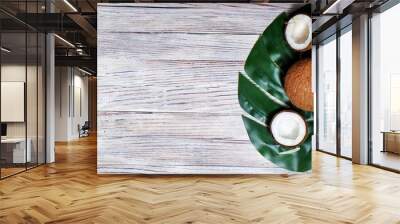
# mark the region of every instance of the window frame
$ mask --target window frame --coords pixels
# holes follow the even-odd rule
[[[322,152],[331,155],[349,160],[352,160],[352,158],[342,155],[341,150],[341,119],[340,114],[341,110],[340,109],[341,101],[340,97],[341,93],[340,87],[341,81],[340,52],[340,40],[341,36],[348,32],[352,32],[352,22],[348,22],[344,27],[337,27],[335,32],[323,39],[319,40],[316,44],[315,50],[316,49],[315,59],[316,65],[315,69],[316,91],[316,109],[315,114],[316,120],[315,118],[316,128],[316,151]],[[336,41],[336,62],[335,60],[336,66],[336,149],[335,153],[329,152],[319,147],[319,123],[320,111],[318,110],[319,102],[319,76],[320,78],[319,69],[319,56],[318,51],[322,43],[327,43],[331,41]]]
[[[397,5],[400,4],[400,0],[388,0],[379,6],[372,9],[368,10],[368,29],[367,33],[368,45],[367,61],[368,69],[367,67],[368,91],[368,106],[367,104],[368,109],[367,113],[368,121],[368,144],[367,161],[368,165],[379,168],[385,170],[397,173],[400,173],[400,170],[399,170],[382,165],[374,163],[373,160],[373,143],[372,120],[372,68],[372,44],[373,37],[372,32],[372,23],[373,15],[383,13],[388,10]]]

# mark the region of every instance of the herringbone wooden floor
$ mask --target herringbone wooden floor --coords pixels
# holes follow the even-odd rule
[[[187,223],[210,223],[214,224],[237,223],[369,223],[375,224],[400,223],[400,175],[371,167],[354,165],[348,161],[320,153],[314,153],[314,170],[312,174],[285,176],[264,175],[260,176],[97,176],[96,171],[96,139],[92,137],[80,141],[57,145],[56,164],[43,166],[19,175],[0,181],[0,223],[164,223],[172,224]]]

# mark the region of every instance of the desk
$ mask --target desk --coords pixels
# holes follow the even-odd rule
[[[31,151],[31,146],[32,142],[30,138],[28,138],[26,142],[28,141],[26,153],[25,150],[25,138],[4,138],[6,139],[1,139],[2,151],[2,155],[4,151],[5,152],[11,152],[6,154],[8,158],[9,157],[11,158],[7,159],[6,157],[6,160],[11,163],[22,163],[31,162],[31,156],[32,158]],[[9,156],[7,154],[12,154],[12,156],[13,157]],[[3,155],[2,156],[4,159]]]
[[[385,131],[380,133],[383,133],[383,151],[381,152],[390,152],[398,154],[400,154],[400,132],[398,131]]]

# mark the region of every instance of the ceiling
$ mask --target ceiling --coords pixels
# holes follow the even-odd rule
[[[33,57],[37,49],[36,39],[33,40],[37,33],[52,32],[56,33],[55,42],[56,65],[69,66],[78,66],[95,74],[96,72],[97,59],[96,50],[97,37],[96,29],[97,25],[96,12],[97,0],[47,0],[47,5],[45,0],[0,0],[0,20],[2,35],[2,45],[12,50],[4,59],[16,61],[26,55],[28,59]],[[27,46],[25,42],[25,32],[27,32]],[[29,34],[34,32],[34,35]],[[27,47],[25,52],[25,45]]]
[[[0,0],[0,13],[1,27],[9,46],[15,49],[12,54],[17,58],[18,54],[24,55],[24,33],[28,27],[31,31],[48,32],[52,32],[56,33],[55,43],[56,65],[63,66],[78,66],[96,74],[97,60],[97,3],[138,2],[195,2],[188,0],[144,0],[142,1],[126,0],[29,0]],[[227,2],[250,2],[247,0],[221,0]],[[205,2],[213,2],[213,0],[199,0]],[[298,0],[286,1],[283,2],[292,3]],[[28,48],[28,54],[32,51]],[[275,2],[278,0],[273,0],[270,2]],[[301,3],[304,1],[297,1]]]
[[[7,33],[7,38],[15,41],[15,45],[18,45],[19,38],[18,32],[25,32],[26,28],[33,31],[46,32],[53,32],[58,35],[55,39],[56,49],[56,65],[65,65],[85,67],[95,73],[97,64],[96,60],[97,56],[97,3],[113,2],[195,2],[192,0],[120,0],[47,0],[47,5],[45,0],[0,0],[0,19],[2,32]],[[325,30],[328,23],[341,17],[336,15],[322,15],[323,11],[333,4],[336,0],[271,0],[267,1],[259,0],[221,0],[218,2],[263,2],[298,3],[311,2],[313,7],[314,22],[313,27],[315,36]],[[377,0],[341,0],[352,5],[360,5],[371,4],[371,2],[377,2]],[[215,0],[196,0],[196,2],[215,2]],[[378,0],[380,2],[386,0]]]

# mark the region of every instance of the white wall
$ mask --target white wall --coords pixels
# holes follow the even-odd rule
[[[83,125],[85,121],[88,121],[88,77],[84,76],[79,72],[77,75],[76,72],[78,70],[75,70],[74,81],[73,86],[74,94],[71,99],[75,99],[73,100],[75,101],[70,103],[75,107],[71,108],[72,114],[72,119],[70,120],[71,124],[71,133],[72,138],[76,138],[79,137],[78,126],[79,125]]]
[[[88,78],[81,72],[75,68],[69,67],[56,67],[55,96],[55,141],[69,141],[79,138],[78,125],[83,125],[88,119]]]
[[[68,87],[70,83],[69,68],[65,67],[56,67],[55,70],[55,141],[68,141],[68,122],[69,112],[68,110],[69,106],[68,102],[69,98],[68,93]]]

